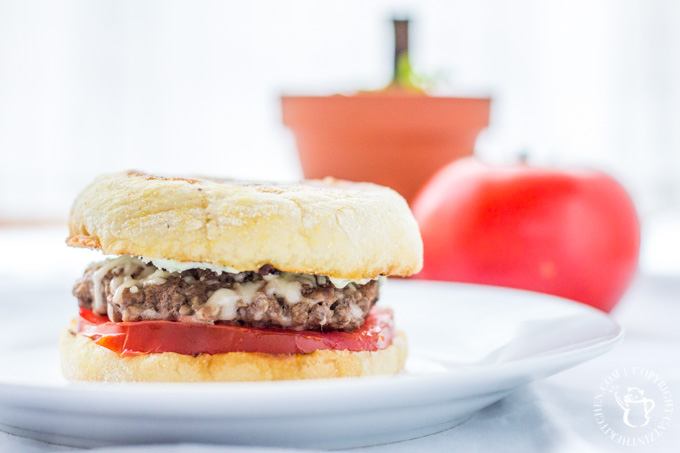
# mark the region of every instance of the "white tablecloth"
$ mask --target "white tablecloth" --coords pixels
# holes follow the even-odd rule
[[[442,433],[409,441],[360,449],[367,452],[405,452],[418,451],[441,452],[485,452],[504,451],[515,452],[622,451],[627,450],[669,452],[680,452],[680,413],[674,414],[671,424],[659,439],[646,446],[634,447],[619,446],[600,432],[593,413],[593,401],[601,380],[617,368],[641,367],[655,371],[667,381],[675,398],[680,399],[680,276],[654,276],[640,274],[612,315],[627,330],[624,342],[611,352],[597,359],[520,389],[504,399],[480,411],[465,423]],[[9,300],[17,289],[27,287],[39,292],[41,285],[54,285],[68,292],[75,270],[91,256],[61,247],[63,231],[34,232],[0,231],[0,248],[7,259],[0,261],[0,306],[6,316],[0,317],[0,330],[4,342],[11,341],[12,334],[23,327],[14,321],[25,316],[30,307],[17,307]],[[0,432],[0,452],[27,452],[70,451],[68,447],[48,444]],[[173,446],[112,448],[95,451],[277,451],[270,449],[248,449],[226,446],[177,445]],[[40,277],[36,279],[35,263],[40,263]]]

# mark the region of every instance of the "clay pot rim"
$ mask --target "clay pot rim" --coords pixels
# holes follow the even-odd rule
[[[281,100],[303,100],[308,101],[333,100],[345,100],[351,102],[358,100],[414,100],[421,101],[426,99],[436,102],[459,101],[464,101],[468,102],[472,101],[489,102],[493,99],[489,96],[434,96],[425,94],[411,93],[371,92],[359,93],[348,95],[343,94],[323,95],[296,95],[284,94],[280,95]]]

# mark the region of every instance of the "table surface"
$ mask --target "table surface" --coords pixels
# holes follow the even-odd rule
[[[404,442],[358,449],[367,452],[405,452],[416,451],[449,452],[453,451],[476,452],[508,451],[513,452],[621,451],[634,449],[639,451],[672,452],[680,451],[680,414],[673,414],[671,424],[659,439],[648,445],[636,447],[626,447],[618,445],[601,433],[593,415],[593,401],[601,380],[616,369],[638,367],[652,370],[664,378],[675,397],[680,399],[680,276],[639,274],[631,287],[612,315],[625,329],[626,335],[623,343],[606,355],[554,376],[521,388],[502,400],[478,412],[468,421],[452,429],[431,436]],[[94,258],[89,252],[71,251],[62,246],[63,230],[0,230],[0,248],[7,259],[0,261],[0,305],[7,314],[8,295],[23,287],[35,288],[34,263],[55,271],[42,272],[44,286],[55,285],[68,291],[75,271]],[[71,451],[68,447],[53,445],[11,435],[0,431],[0,452],[26,452]],[[100,448],[94,451],[235,451],[278,451],[273,449],[199,445],[163,446],[153,447]],[[0,331],[5,341],[16,327],[8,316],[0,319]],[[29,307],[13,307],[8,311],[16,313]]]

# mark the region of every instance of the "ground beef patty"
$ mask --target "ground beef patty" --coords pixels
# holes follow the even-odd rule
[[[336,288],[327,277],[304,274],[281,273],[268,264],[257,272],[219,273],[204,269],[191,269],[180,272],[166,272],[135,258],[126,257],[93,264],[85,272],[83,276],[74,286],[73,293],[78,299],[80,307],[90,309],[115,321],[163,320],[285,328],[300,330],[330,331],[334,330],[351,331],[362,326],[369,310],[378,299],[379,285],[374,279],[365,284],[351,283],[343,288]]]

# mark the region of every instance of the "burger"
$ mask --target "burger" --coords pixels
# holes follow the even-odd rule
[[[131,171],[97,177],[76,199],[70,214],[67,245],[100,250],[107,258],[88,266],[73,288],[80,312],[60,336],[61,369],[67,379],[105,381],[238,381],[324,378],[397,373],[404,367],[407,351],[405,334],[395,329],[392,312],[376,303],[386,276],[409,276],[422,268],[422,243],[417,225],[405,200],[391,189],[367,183],[354,183],[332,179],[304,181],[298,184],[253,183],[219,179],[162,177]]]

